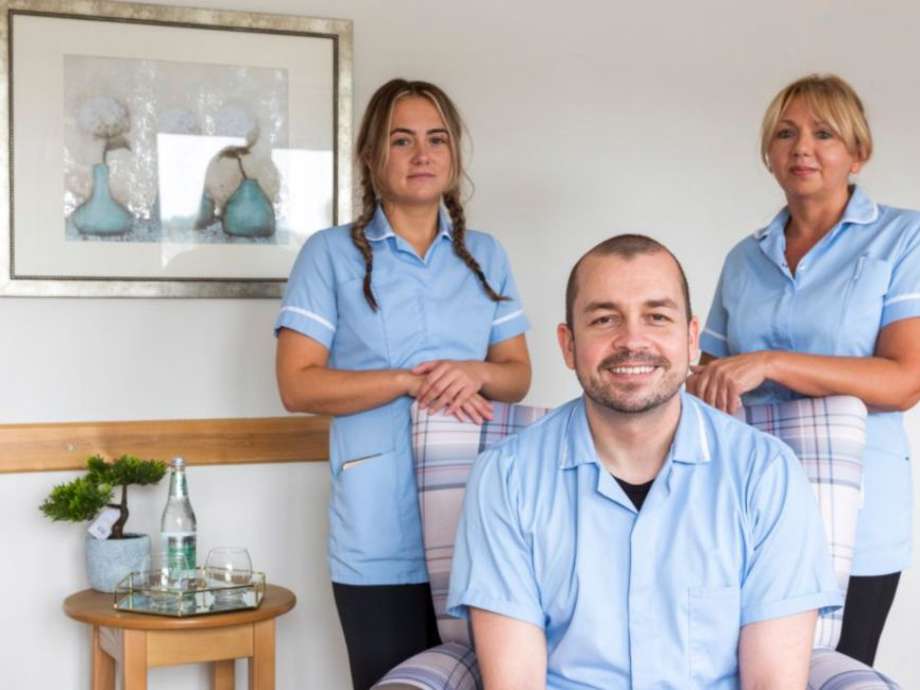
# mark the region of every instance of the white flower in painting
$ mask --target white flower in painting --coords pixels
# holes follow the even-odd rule
[[[201,133],[201,128],[198,119],[195,114],[187,110],[169,110],[160,114],[159,119],[159,131],[163,133],[172,134],[176,134],[197,135]]]
[[[281,176],[278,168],[269,156],[254,155],[250,158],[244,158],[244,167],[249,178],[257,179],[263,191],[269,199],[274,201],[278,199],[280,193],[281,181]]]
[[[130,129],[130,116],[127,107],[115,98],[108,96],[96,96],[85,101],[78,110],[78,122],[81,129],[96,138],[110,140],[123,134]]]
[[[218,208],[222,208],[244,179],[238,162],[235,158],[223,157],[218,155],[213,157],[207,168],[204,185],[205,191],[215,203]]]

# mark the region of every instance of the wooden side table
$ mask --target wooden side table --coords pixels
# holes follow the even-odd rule
[[[267,585],[261,606],[256,609],[181,618],[140,614],[113,609],[113,595],[85,590],[69,596],[63,603],[65,613],[76,620],[92,625],[92,690],[115,690],[115,662],[120,663],[124,690],[147,690],[147,668],[197,662],[212,662],[211,685],[214,690],[234,690],[234,658],[249,657],[249,690],[275,690],[275,619],[293,608],[297,600],[291,591],[278,586]]]

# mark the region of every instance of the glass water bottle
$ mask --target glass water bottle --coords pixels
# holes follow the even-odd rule
[[[171,462],[169,496],[161,519],[161,534],[162,548],[167,566],[172,573],[194,570],[197,563],[197,553],[196,518],[189,499],[184,458],[177,457]]]

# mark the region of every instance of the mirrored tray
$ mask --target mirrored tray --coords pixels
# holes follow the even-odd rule
[[[256,608],[260,605],[265,591],[265,574],[260,572],[253,572],[247,582],[233,581],[232,573],[223,573],[199,568],[171,574],[165,571],[147,571],[131,573],[117,585],[114,595],[114,609],[140,613],[180,617],[219,613]]]

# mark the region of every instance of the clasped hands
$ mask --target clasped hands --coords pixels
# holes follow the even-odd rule
[[[757,388],[768,378],[771,351],[759,351],[710,360],[707,364],[691,365],[691,373],[686,382],[687,391],[720,410],[732,414],[738,411],[742,405],[741,395]]]
[[[479,424],[492,419],[492,407],[490,402],[479,393],[485,383],[485,363],[477,361],[445,360],[433,360],[420,364],[411,370],[414,380],[408,394],[416,398],[420,407],[434,413],[442,410],[460,420]]]
[[[414,378],[409,394],[416,398],[421,408],[433,413],[444,411],[460,420],[480,424],[492,418],[492,405],[480,392],[485,382],[484,363],[479,361],[433,360],[420,364],[411,370]],[[686,381],[687,391],[720,410],[732,414],[742,407],[742,395],[760,386],[768,377],[771,351],[760,351],[711,360],[707,364],[691,365],[691,373]]]

